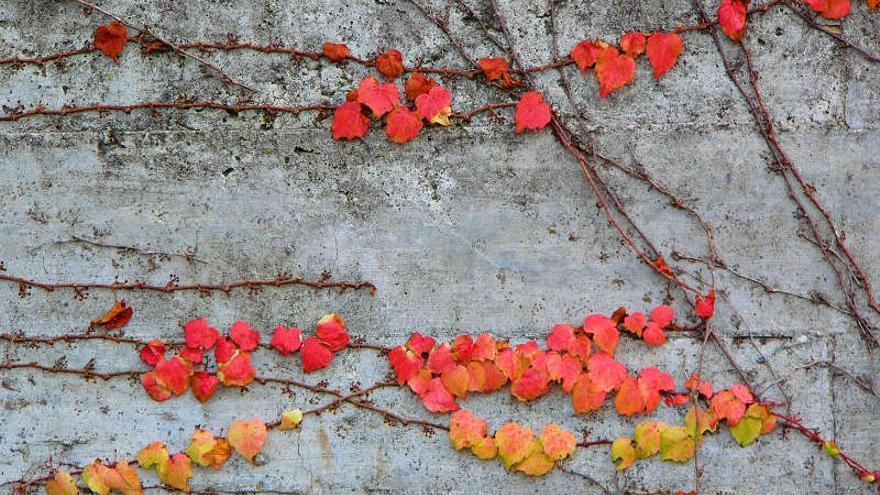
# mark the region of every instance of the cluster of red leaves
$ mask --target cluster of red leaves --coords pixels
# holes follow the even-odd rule
[[[562,461],[574,453],[576,446],[576,438],[574,433],[563,429],[554,423],[547,424],[540,432],[540,436],[536,436],[533,430],[513,422],[506,423],[492,435],[488,435],[487,421],[476,417],[470,410],[460,410],[453,414],[450,420],[449,436],[453,446],[457,451],[468,447],[474,455],[484,460],[500,457],[505,467],[533,476],[541,476],[550,471],[558,461]]]
[[[406,384],[420,398],[427,409],[433,412],[445,412],[459,410],[456,399],[466,399],[468,392],[495,392],[509,382],[511,395],[522,401],[531,401],[549,392],[551,383],[559,383],[565,393],[570,394],[575,413],[585,413],[599,408],[610,392],[617,390],[616,407],[621,414],[649,413],[659,404],[661,392],[670,392],[676,387],[671,376],[655,368],[647,368],[638,376],[629,376],[625,366],[613,359],[621,329],[626,329],[655,346],[665,340],[662,329],[671,324],[674,314],[669,306],[657,306],[651,313],[650,321],[639,312],[628,316],[623,308],[610,317],[594,313],[586,317],[582,326],[576,328],[567,324],[555,325],[548,336],[546,351],[534,340],[510,347],[507,341],[496,341],[486,332],[474,339],[469,335],[458,336],[451,345],[445,342],[438,346],[433,338],[413,333],[406,344],[395,348],[388,355],[389,362],[395,373],[398,384]]]
[[[741,41],[746,32],[748,8],[750,0],[721,0],[717,13],[718,23],[729,38],[735,41]],[[850,0],[802,0],[816,12],[824,18],[834,20],[843,18],[849,15],[851,8]],[[880,4],[880,0],[867,0],[867,4],[871,10],[875,10]]]
[[[146,470],[155,469],[159,480],[168,489],[190,493],[189,479],[193,477],[195,466],[219,470],[230,457],[233,450],[244,458],[253,463],[256,455],[262,450],[268,439],[268,427],[260,418],[254,418],[249,420],[237,420],[230,425],[227,437],[217,437],[208,430],[199,429],[194,432],[185,451],[171,454],[163,442],[155,441],[140,450],[136,456],[137,467]],[[95,495],[107,495],[112,491],[127,495],[142,495],[144,491],[140,478],[130,462],[126,460],[118,461],[114,464],[105,464],[98,459],[82,470],[81,481]],[[46,495],[77,495],[79,491],[73,477],[67,471],[58,471],[46,486]],[[298,409],[283,414],[278,426],[283,430],[296,428],[303,415]]]
[[[740,384],[714,394],[711,384],[701,380],[695,375],[684,383],[687,388],[694,390],[701,401],[708,401],[709,406],[707,410],[700,406],[691,407],[685,416],[683,426],[671,426],[659,421],[644,421],[635,427],[633,438],[621,437],[612,442],[611,459],[618,462],[617,469],[622,470],[626,469],[639,459],[644,459],[659,453],[661,460],[677,462],[686,462],[692,459],[703,435],[717,431],[718,423],[725,420],[732,436],[739,445],[744,447],[752,443],[760,436],[772,432],[776,426],[777,418],[768,405],[756,403],[752,394],[744,385]]]
[[[356,89],[351,90],[346,96],[347,101],[336,109],[331,126],[332,137],[336,140],[351,140],[363,137],[368,131],[372,121],[384,118],[387,138],[394,143],[403,144],[415,138],[423,128],[423,120],[429,123],[449,126],[452,100],[450,92],[422,73],[415,70],[404,84],[404,94],[412,105],[402,104],[398,88],[393,81],[405,72],[400,51],[390,50],[376,57],[375,64],[376,70],[392,82],[381,83],[372,77],[365,77]],[[335,61],[341,61],[350,56],[350,52],[345,45],[327,43],[324,47],[324,55]]]
[[[198,400],[204,402],[212,396],[219,384],[226,386],[245,387],[253,381],[256,373],[251,363],[251,353],[259,346],[261,334],[244,321],[234,321],[227,339],[209,325],[204,317],[188,322],[184,327],[185,345],[176,356],[166,359],[166,345],[159,339],[151,341],[139,351],[141,359],[155,369],[142,375],[142,384],[153,400],[162,401],[183,394],[189,387]],[[284,356],[301,350],[303,371],[307,373],[329,366],[334,353],[346,347],[350,340],[344,321],[339,315],[329,314],[319,320],[314,337],[303,340],[300,328],[279,325],[275,329],[270,345]],[[202,364],[206,352],[212,349],[217,366],[217,375],[196,367]]]
[[[626,34],[620,39],[619,48],[602,41],[581,41],[570,51],[570,56],[583,74],[590,68],[594,68],[594,73],[599,85],[601,99],[632,81],[636,71],[636,59],[644,53],[653,69],[654,79],[659,78],[674,66],[683,48],[681,37],[675,33],[650,33],[632,32]]]

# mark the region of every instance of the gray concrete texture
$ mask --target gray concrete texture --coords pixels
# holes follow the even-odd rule
[[[288,273],[372,280],[378,294],[288,288],[223,295],[125,293],[136,314],[124,333],[137,338],[180,339],[182,323],[201,314],[222,329],[242,318],[266,334],[282,321],[309,327],[326,311],[344,314],[352,332],[378,344],[397,345],[415,330],[447,340],[462,332],[488,331],[515,341],[544,337],[552,324],[622,307],[644,310],[665,300],[667,287],[632,255],[605,221],[576,163],[547,131],[516,136],[512,124],[483,117],[445,129],[431,128],[405,147],[391,144],[377,127],[363,141],[340,143],[330,138],[329,123],[310,116],[231,114],[217,110],[36,118],[0,125],[0,257],[8,272],[46,281],[80,280],[221,281]],[[769,170],[769,153],[706,32],[685,34],[685,49],[675,68],[657,82],[642,58],[634,84],[600,102],[593,77],[581,78],[570,68],[575,98],[594,124],[591,129],[602,152],[629,165],[636,162],[689,201],[714,226],[719,253],[733,268],[788,291],[841,300],[832,273],[816,248],[802,237],[807,231],[777,174]],[[869,277],[880,286],[880,195],[880,71],[781,8],[753,19],[746,42],[751,47],[783,145],[827,204]],[[226,493],[600,493],[597,487],[557,470],[537,479],[506,472],[500,464],[453,451],[444,435],[386,425],[378,415],[344,406],[333,414],[307,418],[299,432],[272,432],[259,468],[234,457],[221,472],[199,470],[191,486]],[[128,458],[153,439],[181,449],[200,424],[218,433],[237,417],[274,419],[281,411],[327,401],[300,390],[285,395],[280,388],[222,389],[205,405],[188,395],[163,403],[152,402],[134,380],[96,381],[24,370],[0,372],[0,482],[31,474],[49,459],[80,465],[97,458]],[[839,371],[804,364],[826,359],[877,388],[878,365],[847,315],[793,297],[772,294],[719,270],[718,284],[733,304],[719,303],[718,330],[738,362],[769,399],[783,400],[758,350],[785,381],[794,411],[869,466],[880,467],[878,400]],[[120,0],[101,4],[174,40],[223,40],[230,31],[244,40],[318,50],[324,41],[345,41],[359,57],[398,47],[408,64],[466,67],[444,36],[408,2],[358,0],[349,2]],[[117,63],[91,54],[40,67],[0,66],[0,102],[4,107],[197,98],[234,102],[239,93],[203,67],[172,55],[146,56],[130,46]],[[701,451],[703,493],[870,494],[846,467],[820,453],[801,436],[776,434],[740,449],[725,431],[708,439]],[[258,90],[255,101],[291,105],[342,100],[368,70],[238,51],[208,57]],[[103,17],[65,1],[4,0],[0,9],[0,56],[41,54],[84,46]],[[615,40],[626,31],[694,23],[698,20],[690,1],[562,2],[559,13],[563,51],[584,37]],[[45,336],[81,331],[113,302],[113,294],[94,290],[81,302],[68,291],[19,293],[13,284],[0,288],[0,321],[4,330]],[[465,402],[495,428],[512,418],[536,429],[551,421],[598,437],[628,435],[638,420],[617,417],[610,403],[596,413],[574,417],[567,397],[557,391],[526,405],[501,392]],[[705,240],[695,223],[648,188],[609,169],[601,171],[660,250],[703,256]],[[605,448],[577,452],[565,465],[595,478],[615,493],[659,493],[693,489],[694,467],[647,460],[617,474]],[[91,343],[35,347],[2,344],[3,360],[84,365],[92,358],[98,371],[141,367],[134,347]],[[551,59],[547,2],[535,0],[500,1],[525,64],[541,64]],[[624,339],[619,358],[632,369],[657,364],[681,382],[697,367],[699,341],[675,335],[659,349]],[[344,351],[327,370],[303,379],[346,389],[352,382],[371,383],[387,375],[387,363],[370,352]],[[879,17],[856,0],[842,31],[872,50],[880,50]],[[459,111],[503,98],[475,81],[446,80]],[[446,423],[447,416],[428,414],[409,391],[392,389],[374,395],[377,403],[408,415]],[[499,55],[455,6],[450,25],[475,57]],[[69,243],[71,236],[165,252],[195,250],[202,263]],[[302,378],[299,360],[257,352],[258,374]],[[703,375],[721,387],[739,381],[727,360],[710,344]],[[564,114],[571,115],[556,73],[544,73],[535,82]],[[681,421],[682,411],[661,406],[655,416],[669,422]],[[702,266],[680,262],[682,273],[708,277]],[[488,21],[488,4],[469,2]]]

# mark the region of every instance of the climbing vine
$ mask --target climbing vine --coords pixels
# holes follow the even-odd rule
[[[733,271],[716,252],[711,228],[692,206],[646,172],[601,155],[587,131],[588,119],[571,97],[572,82],[565,70],[573,65],[582,78],[591,73],[603,101],[633,82],[643,56],[657,80],[675,68],[690,32],[707,32],[713,39],[729,78],[743,97],[770,152],[776,169],[824,258],[834,273],[844,301],[840,307],[815,296],[794,295],[848,314],[869,346],[879,346],[876,321],[880,311],[870,280],[851,253],[832,216],[780,144],[745,37],[751,17],[776,8],[786,8],[814,28],[871,62],[880,62],[880,56],[819,23],[816,18],[841,19],[851,14],[851,0],[771,0],[753,7],[748,0],[722,0],[712,16],[698,0],[694,1],[701,23],[657,30],[624,32],[618,40],[585,39],[560,49],[556,25],[557,0],[550,0],[553,61],[533,68],[521,64],[502,11],[491,1],[491,20],[485,21],[462,0],[448,2],[473,18],[498,55],[475,59],[450,29],[448,18],[412,1],[425,18],[439,28],[469,67],[406,66],[403,52],[393,49],[362,59],[347,44],[329,41],[317,51],[237,40],[173,42],[86,0],[72,1],[113,19],[96,27],[88,47],[39,56],[1,58],[0,65],[42,65],[97,53],[118,62],[128,46],[137,46],[145,56],[176,54],[209,68],[228,84],[249,94],[236,103],[202,100],[108,103],[7,109],[0,122],[88,113],[205,109],[294,114],[313,112],[330,119],[328,133],[335,140],[358,140],[380,125],[391,143],[405,144],[428,132],[482,116],[503,120],[499,113],[512,110],[515,133],[549,131],[577,162],[606,219],[629,249],[693,308],[692,324],[676,323],[673,308],[661,304],[644,313],[620,308],[610,314],[590,314],[577,324],[561,323],[550,329],[544,346],[535,341],[511,343],[486,333],[459,336],[449,343],[414,332],[404,344],[390,348],[350,335],[343,317],[332,313],[320,319],[308,336],[299,327],[279,324],[266,344],[260,332],[244,321],[235,321],[225,336],[200,317],[183,325],[183,341],[141,340],[126,337],[122,331],[135,312],[123,299],[92,321],[89,333],[44,337],[2,333],[0,339],[16,344],[44,345],[85,340],[101,340],[123,346],[135,345],[146,369],[97,371],[92,360],[82,369],[54,363],[4,361],[0,371],[25,369],[91,379],[136,378],[153,401],[165,402],[190,390],[198,401],[209,402],[219,386],[240,388],[245,393],[257,384],[297,387],[331,397],[330,402],[312,409],[290,409],[269,423],[257,418],[235,420],[221,437],[204,428],[193,432],[189,445],[174,453],[160,440],[145,446],[132,458],[56,469],[44,476],[2,482],[20,493],[43,484],[48,495],[76,495],[81,485],[96,494],[140,495],[144,489],[137,470],[155,469],[164,488],[187,492],[196,467],[220,469],[234,452],[255,464],[271,430],[295,430],[305,418],[348,405],[383,416],[387,423],[445,431],[454,450],[468,449],[477,459],[500,459],[506,469],[537,477],[559,467],[579,448],[609,447],[609,459],[620,471],[654,455],[665,461],[695,463],[705,435],[718,432],[722,424],[743,448],[778,429],[800,433],[831,457],[839,459],[864,483],[874,483],[878,475],[789,411],[790,404],[769,401],[756,392],[713,329],[717,296],[714,269],[726,270],[771,292],[784,292]],[[213,52],[239,49],[340,65],[357,64],[376,71],[347,90],[344,101],[326,101],[297,106],[252,102],[255,90],[204,57]],[[600,408],[613,394],[614,409],[621,416],[651,415],[658,407],[687,407],[680,426],[647,419],[636,425],[630,438],[596,439],[565,430],[556,424],[530,425],[508,422],[490,434],[487,421],[460,406],[471,393],[490,394],[506,387],[518,401],[529,402],[546,394],[557,384],[570,399],[574,414],[587,414]],[[609,165],[642,182],[693,218],[705,235],[706,255],[690,259],[674,251],[663,254],[639,227],[603,176],[602,168]],[[334,281],[327,272],[315,280],[283,274],[273,279],[182,284],[174,278],[165,286],[142,282],[42,282],[8,274],[0,264],[0,281],[18,285],[20,297],[28,296],[31,289],[70,290],[81,300],[92,290],[173,292],[194,290],[205,296],[244,287],[255,293],[267,287],[305,286],[315,289],[378,290],[369,280]],[[250,360],[253,352],[276,352],[286,359],[298,353],[304,375],[331,368],[335,353],[368,350],[387,358],[389,376],[384,380],[346,392],[285,377],[258,376]],[[632,372],[614,357],[622,338],[646,346],[663,346],[669,332],[680,332],[702,341],[699,367],[678,385],[673,376],[655,366]],[[429,413],[449,416],[440,422],[404,417],[369,400],[372,391],[395,387],[406,388],[417,396]],[[454,94],[442,82],[459,78],[475,79],[497,90],[503,99],[469,109],[457,108]],[[702,351],[712,339],[744,381],[721,388],[702,377]],[[534,74],[558,70],[564,92],[576,115],[563,115],[532,80]],[[667,260],[700,262],[709,268],[712,280],[687,281]],[[869,10],[877,9],[878,0],[866,0]],[[700,492],[698,467],[695,491]]]

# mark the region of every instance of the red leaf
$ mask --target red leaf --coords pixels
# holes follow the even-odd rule
[[[671,277],[675,275],[674,274],[662,255],[658,255],[654,262],[655,268],[663,274]]]
[[[239,352],[232,359],[225,363],[221,363],[218,367],[218,376],[225,386],[235,386],[244,387],[251,383],[255,377],[255,371],[251,363],[250,354],[246,352]]]
[[[196,320],[193,320],[185,324],[184,328],[185,346],[205,350],[209,349],[214,346],[219,334],[216,329],[209,326],[205,318],[203,317]]]
[[[402,61],[402,54],[397,50],[392,49],[387,52],[376,57],[376,67],[378,71],[388,79],[392,80],[402,75],[404,71],[404,67]]]
[[[492,81],[498,80],[508,75],[509,68],[507,60],[501,57],[496,57],[492,58],[483,58],[479,60],[479,67],[483,72],[487,80]]]
[[[571,51],[570,55],[580,70],[581,74],[585,73],[587,69],[593,66],[598,59],[598,55],[602,50],[602,48],[596,44],[590,41],[581,41]]]
[[[166,350],[164,343],[159,339],[154,339],[147,343],[140,351],[139,355],[143,361],[151,366],[155,366],[160,360],[164,359],[164,355]]]
[[[248,352],[257,348],[260,340],[260,335],[258,331],[254,329],[247,323],[243,321],[235,321],[232,326],[230,332],[230,338],[238,347],[241,351]]]
[[[606,47],[599,55],[596,64],[595,72],[600,88],[600,98],[604,98],[609,94],[621,88],[632,81],[636,68],[635,61],[627,55],[619,54],[616,48],[612,47]]]
[[[342,62],[351,56],[351,52],[347,45],[342,43],[332,43],[328,42],[323,45],[323,55],[333,62]]]
[[[574,329],[571,325],[563,324],[556,324],[547,339],[548,346],[551,350],[559,352],[568,350],[571,345],[575,342]]]
[[[216,339],[216,347],[214,351],[215,358],[218,363],[224,363],[230,360],[234,356],[237,351],[236,347],[232,342],[221,336]]]
[[[404,87],[407,98],[414,101],[420,95],[429,93],[431,89],[436,86],[436,82],[432,79],[426,76],[422,72],[414,71],[410,76],[406,82]]]
[[[127,42],[127,31],[126,26],[115,21],[108,24],[98,26],[94,35],[94,46],[96,48],[115,61],[122,52]]]
[[[460,408],[455,402],[455,398],[444,386],[440,378],[433,378],[427,383],[427,387],[420,396],[423,403],[428,410],[434,412],[444,412],[455,411]]]
[[[421,335],[419,332],[413,332],[410,336],[407,342],[407,347],[415,353],[422,355],[431,352],[435,344],[435,339],[430,337]]]
[[[750,404],[754,401],[754,397],[747,387],[742,384],[736,384],[730,388],[730,390],[738,400],[746,404]]]
[[[804,0],[813,10],[817,12],[823,17],[827,19],[840,19],[846,17],[850,11],[850,0]],[[872,9],[876,8],[876,1]]]
[[[389,140],[398,144],[403,144],[415,138],[423,127],[422,120],[405,106],[401,106],[394,109],[386,118],[386,134]]]
[[[456,397],[462,398],[466,398],[467,392],[470,386],[470,375],[467,368],[461,364],[448,367],[443,371],[440,378],[445,388]]]
[[[332,351],[325,347],[317,337],[310,337],[304,341],[301,350],[301,355],[304,372],[309,373],[327,367],[331,362],[333,355]]]
[[[110,330],[123,327],[129,322],[133,314],[133,309],[126,305],[126,300],[117,300],[115,303],[105,314],[98,318],[91,321],[92,326],[102,326],[106,329]]]
[[[554,355],[547,361],[546,368],[551,379],[557,382],[561,382],[563,389],[566,393],[570,393],[574,385],[582,371],[582,365],[580,361],[574,358],[567,356],[559,357],[558,355]]]
[[[599,349],[613,356],[619,337],[619,333],[613,320],[601,314],[592,314],[585,317],[583,327],[585,332],[592,335],[593,341]]]
[[[624,53],[634,58],[635,58],[645,52],[646,46],[646,35],[640,32],[631,32],[625,34],[621,39],[619,44]]]
[[[711,288],[706,298],[698,294],[696,298],[695,309],[697,316],[707,320],[712,317],[714,313],[715,301],[715,289]]]
[[[191,386],[193,394],[200,402],[205,402],[213,395],[220,381],[217,377],[204,371],[196,371],[192,377]]]
[[[589,377],[597,391],[606,392],[619,387],[627,375],[627,370],[622,364],[614,360],[613,357],[605,353],[598,353],[591,356],[587,364]]]
[[[184,347],[179,353],[179,357],[186,360],[191,364],[196,364],[201,362],[203,358],[204,351],[196,348]]]
[[[643,340],[647,343],[654,346],[658,346],[664,343],[666,339],[666,335],[656,322],[650,321],[646,326],[642,334]]]
[[[473,338],[469,335],[461,335],[456,338],[453,343],[453,352],[456,360],[460,363],[469,361],[473,352]]]
[[[346,347],[350,341],[350,337],[346,330],[345,322],[338,314],[332,313],[321,318],[318,322],[316,330],[316,336],[324,345],[332,351],[338,351]]]
[[[441,345],[430,351],[428,358],[427,365],[430,370],[436,373],[440,373],[448,366],[455,364],[450,347],[447,343],[442,343]]]
[[[347,101],[341,105],[335,110],[331,128],[332,135],[335,140],[341,140],[343,139],[352,140],[363,137],[367,132],[369,128],[370,122],[369,118],[362,113],[362,107],[360,103],[356,101]]]
[[[365,105],[372,110],[374,117],[379,117],[392,110],[400,102],[399,94],[396,86],[392,83],[385,83],[380,85],[374,77],[365,77],[359,84],[357,91],[357,101]]]
[[[639,312],[635,312],[626,316],[623,322],[624,328],[637,335],[641,336],[647,322],[647,317],[643,313]]]
[[[699,375],[695,374],[683,383],[685,387],[691,389],[696,389],[701,395],[707,399],[711,399],[714,393],[711,383],[699,379]]]
[[[449,116],[451,113],[451,95],[448,90],[440,86],[436,86],[430,89],[429,93],[420,95],[416,99],[416,106],[418,115],[429,122],[446,126],[450,126]]]
[[[743,37],[746,31],[747,24],[746,23],[747,9],[749,0],[721,0],[717,13],[718,23],[727,36],[734,41],[740,41]]]
[[[647,41],[647,50],[646,55],[653,68],[654,79],[658,78],[675,65],[677,58],[683,49],[683,43],[681,37],[675,33],[653,33]]]
[[[544,100],[542,94],[536,91],[527,91],[516,105],[515,119],[516,125],[516,132],[521,132],[527,129],[537,130],[545,127],[551,121],[551,110],[549,105]]]
[[[652,321],[656,323],[661,328],[665,328],[670,325],[674,318],[674,311],[669,305],[659,305],[653,309],[650,316]]]
[[[407,350],[404,346],[398,346],[390,351],[388,355],[389,362],[395,372],[398,384],[401,385],[417,375],[421,367],[423,360],[421,356],[412,352]]]
[[[167,360],[160,360],[157,364],[155,370],[156,381],[175,395],[180,395],[184,393],[189,385],[189,378],[190,368],[179,359],[175,357]]]
[[[497,354],[497,349],[495,341],[490,334],[484,332],[480,334],[474,343],[470,358],[471,360],[478,361],[490,361],[494,360]]]
[[[528,368],[519,379],[512,381],[510,389],[512,395],[522,401],[529,401],[546,394],[549,390],[550,377],[546,370],[533,368]]]
[[[141,376],[142,385],[151,397],[154,400],[159,402],[167,400],[172,396],[172,392],[158,382],[155,371],[151,371]]]
[[[302,344],[302,333],[300,329],[296,327],[287,327],[283,325],[278,325],[275,329],[271,340],[270,345],[280,353],[286,357],[290,354],[299,350]]]

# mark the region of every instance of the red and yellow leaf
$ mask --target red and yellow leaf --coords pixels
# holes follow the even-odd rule
[[[260,418],[254,418],[250,420],[236,420],[230,427],[228,435],[228,440],[233,449],[240,455],[250,461],[253,462],[255,456],[261,451],[267,440],[267,431],[265,423]]]
[[[338,314],[332,313],[322,317],[317,323],[316,336],[326,347],[335,352],[347,347],[350,341],[350,337],[346,329],[345,321]]]
[[[429,122],[446,126],[452,125],[448,118],[451,114],[451,95],[447,89],[440,86],[435,86],[426,94],[422,94],[417,97],[415,101],[418,115]]]
[[[91,321],[92,326],[103,326],[105,329],[110,330],[124,327],[130,320],[133,314],[133,309],[127,305],[125,300],[117,300],[111,308],[102,316]]]

